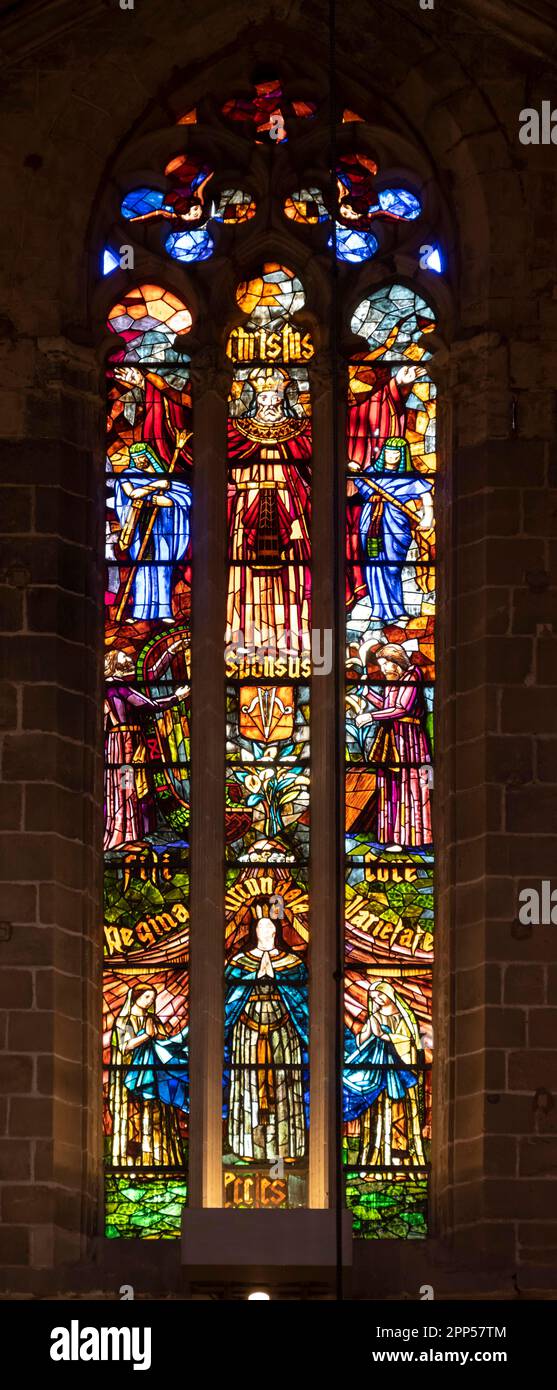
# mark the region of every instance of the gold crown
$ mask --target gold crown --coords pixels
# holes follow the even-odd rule
[[[287,373],[279,371],[275,368],[268,369],[262,368],[256,368],[249,375],[249,381],[257,394],[263,391],[280,390],[283,394],[287,381]]]

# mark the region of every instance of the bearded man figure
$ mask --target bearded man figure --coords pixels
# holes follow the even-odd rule
[[[169,696],[152,699],[135,687],[135,663],[123,649],[113,648],[106,654],[105,665],[104,736],[105,740],[104,781],[105,818],[104,851],[119,849],[130,843],[140,842],[156,829],[156,808],[150,779],[146,737],[148,720],[188,696],[188,687],[179,687]]]
[[[377,725],[372,747],[366,754],[366,760],[376,768],[376,841],[390,851],[406,849],[426,848],[432,844],[431,806],[428,769],[431,764],[431,756],[426,728],[427,713],[421,671],[410,663],[409,657],[400,644],[384,644],[376,653],[377,662],[386,684],[378,691],[368,687],[365,697],[373,709],[362,711],[356,718],[356,726]]]
[[[275,651],[285,633],[291,649],[299,650],[310,627],[309,534],[311,430],[308,395],[284,368],[258,367],[243,377],[239,375],[233,386],[228,433],[230,474],[229,483],[229,587],[227,617],[227,643],[237,646],[245,635],[247,643]]]

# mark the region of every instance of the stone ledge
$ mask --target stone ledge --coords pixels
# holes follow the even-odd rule
[[[335,1269],[337,1262],[337,1218],[334,1210],[296,1210],[282,1211],[185,1208],[182,1220],[182,1263],[190,1271],[208,1269],[255,1269],[296,1268],[299,1274],[302,1270]],[[342,1239],[343,1265],[348,1268],[352,1262],[352,1217],[347,1210],[342,1215]]]

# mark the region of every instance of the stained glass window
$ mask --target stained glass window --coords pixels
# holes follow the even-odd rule
[[[433,889],[432,792],[435,582],[434,484],[435,474],[435,391],[428,374],[427,334],[435,327],[431,309],[410,287],[395,285],[370,295],[356,309],[350,327],[368,346],[350,363],[347,429],[346,588],[346,874],[344,1098],[344,1152],[347,1202],[353,1213],[356,1234],[367,1238],[425,1236],[431,1120]]]
[[[321,457],[313,480],[313,429],[309,375],[314,354],[338,335],[333,357],[348,368],[346,455],[345,555],[320,560],[314,579],[320,595],[340,571],[345,582],[345,734],[345,840],[330,871],[331,901],[340,876],[345,904],[343,1076],[343,1190],[358,1238],[421,1237],[426,1231],[431,1118],[433,891],[432,835],[435,575],[435,391],[428,374],[428,335],[434,327],[433,310],[411,284],[415,272],[428,282],[444,271],[445,253],[425,218],[428,189],[374,149],[374,130],[351,108],[340,108],[333,162],[327,108],[278,74],[258,69],[251,83],[183,107],[159,168],[120,183],[120,228],[107,227],[98,272],[128,286],[108,316],[114,340],[107,366],[104,1023],[106,1227],[109,1236],[177,1237],[188,1192],[189,1039],[189,951],[191,599],[199,537],[189,533],[195,460],[188,338],[192,318],[183,298],[208,306],[218,285],[218,325],[207,317],[191,339],[193,352],[227,353],[232,381],[220,438],[215,411],[214,456],[227,461],[224,791],[222,914],[223,919],[222,1200],[225,1207],[300,1207],[308,1203],[312,775],[319,786],[319,760],[310,761],[310,725],[320,717],[312,676],[312,592],[318,535],[312,555],[312,487],[320,502]],[[136,246],[162,268],[153,284],[124,281],[120,242]],[[277,227],[277,259],[260,264],[261,235]],[[325,283],[334,262],[340,312],[333,326]],[[381,283],[380,265],[404,264],[409,283]],[[225,614],[208,594],[212,638]],[[233,264],[251,268],[234,292]],[[327,381],[332,418],[337,383]]]
[[[353,263],[369,260],[378,252],[380,242],[375,234],[377,226],[388,222],[413,221],[421,215],[421,203],[417,196],[404,186],[377,188],[378,164],[371,156],[357,152],[340,156],[336,169],[336,196],[333,204],[330,177],[322,187],[314,186],[296,190],[286,198],[283,209],[286,217],[292,221],[308,225],[334,222],[334,227],[330,230],[327,243],[339,261]],[[358,119],[351,113],[351,120]]]
[[[108,409],[106,467],[104,866],[104,1060],[106,1234],[123,1237],[170,1237],[179,1234],[180,1212],[187,1195],[188,1113],[189,811],[190,746],[189,741],[192,448],[192,431],[188,357],[172,345],[192,325],[189,311],[174,295],[154,284],[131,291],[110,312],[108,327],[119,339],[107,367]]]
[[[257,278],[240,285],[236,299],[246,318],[231,334],[227,349],[234,363],[228,426],[228,603],[226,641],[227,704],[225,1030],[223,1166],[226,1207],[297,1207],[307,1201],[309,1087],[308,924],[311,567],[310,528],[311,488],[311,421],[307,361],[313,353],[311,338],[299,330],[294,317],[305,301],[301,283],[289,269],[268,263]]]
[[[315,102],[285,97],[279,77],[273,75],[257,80],[254,85],[254,90],[248,94],[227,99],[222,108],[222,115],[228,123],[240,124],[248,131],[252,131],[255,135],[256,143],[261,144],[270,141],[283,144],[288,138],[286,122],[294,120],[303,121],[314,116],[316,111]]]
[[[207,260],[213,255],[216,246],[208,224],[213,220],[231,224],[248,221],[255,215],[256,203],[251,194],[240,188],[224,188],[216,203],[212,193],[213,169],[209,164],[192,155],[182,153],[169,160],[164,169],[165,189],[143,186],[130,190],[122,200],[120,211],[123,219],[132,224],[153,224],[166,229],[163,245],[167,254],[178,261],[191,262]]]

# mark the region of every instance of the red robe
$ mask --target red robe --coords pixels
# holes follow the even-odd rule
[[[310,605],[310,578],[309,574],[311,482],[310,478],[311,434],[310,424],[300,435],[278,444],[270,436],[268,444],[252,441],[240,430],[233,419],[228,423],[228,446],[231,475],[228,497],[229,555],[231,563],[242,567],[230,573],[228,613],[228,640],[238,629],[249,636],[253,625],[255,640],[274,647],[288,630],[297,649],[296,633],[309,637]]]

